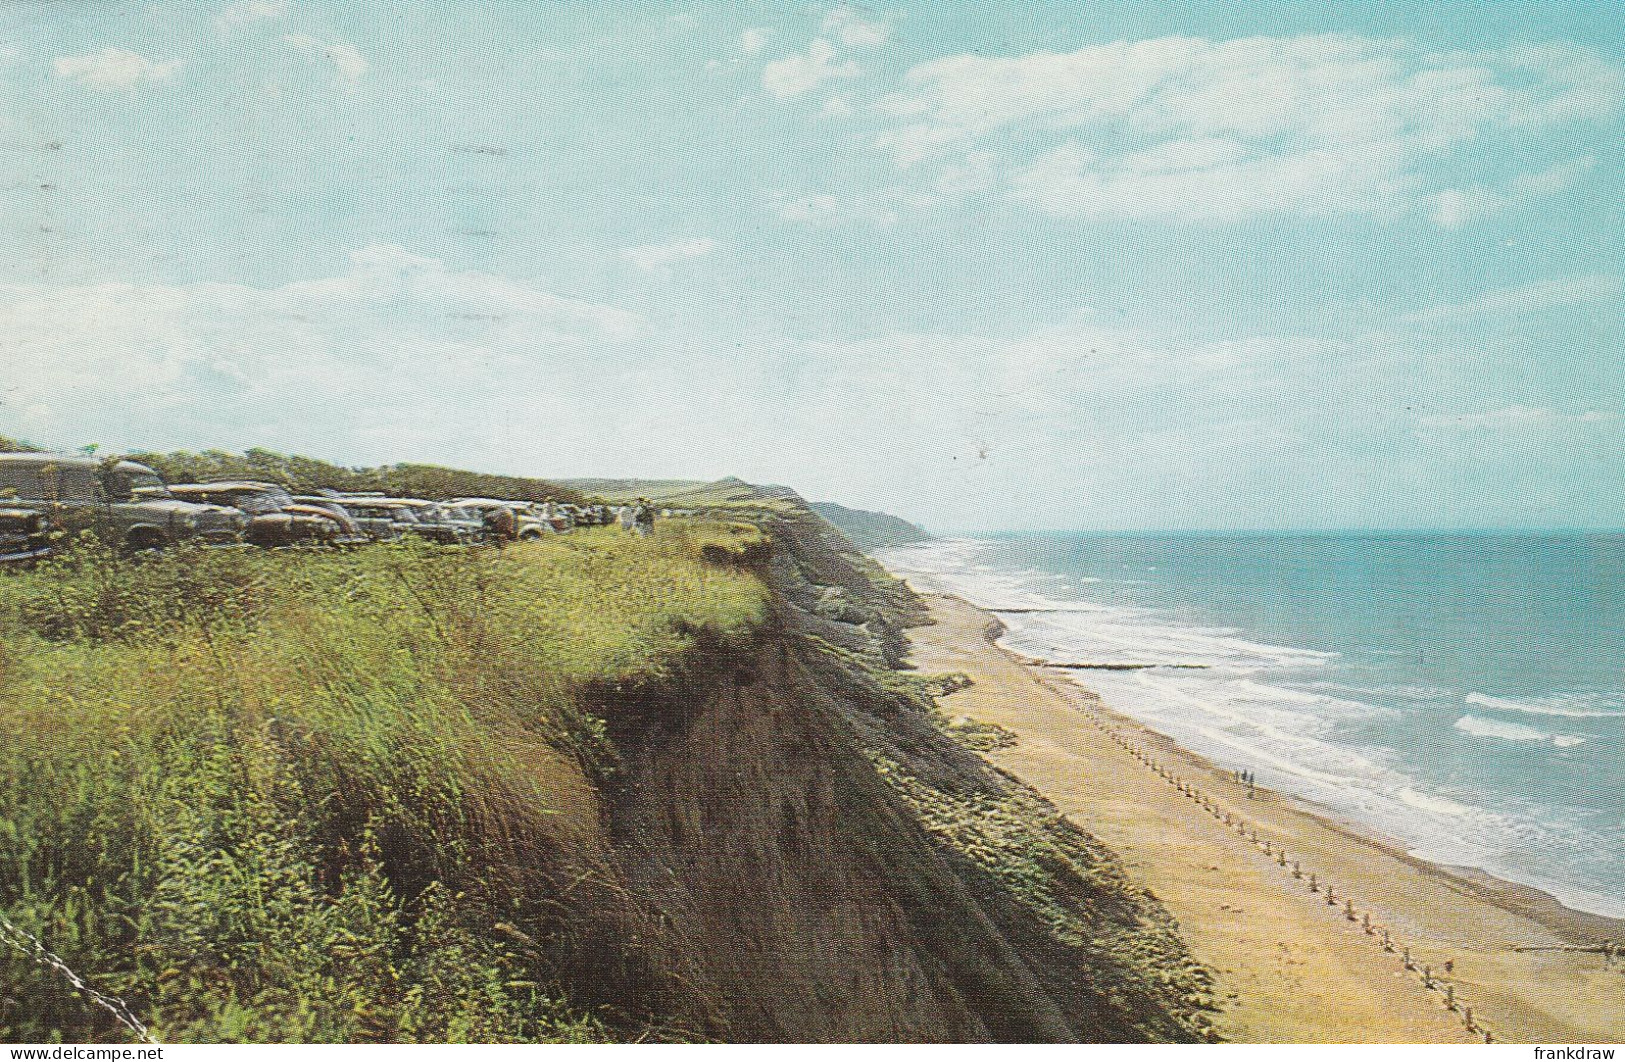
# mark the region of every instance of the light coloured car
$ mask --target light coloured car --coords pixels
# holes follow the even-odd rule
[[[268,547],[313,545],[320,546],[338,545],[344,536],[341,522],[330,514],[297,505],[288,491],[280,485],[257,481],[221,481],[217,482],[175,485],[169,488],[173,496],[189,501],[234,507],[248,514],[250,519],[246,537],[252,544]]]
[[[494,533],[491,529],[499,511],[505,509],[514,515],[514,528],[510,537],[523,541],[537,539],[556,532],[554,527],[534,512],[529,502],[487,498],[462,498],[451,503],[462,508],[480,512],[489,535]]]
[[[175,498],[155,469],[132,461],[36,453],[0,453],[0,506],[44,513],[61,529],[68,532],[91,531],[129,551],[159,549],[184,541],[224,544],[242,541],[250,518],[236,507]]]

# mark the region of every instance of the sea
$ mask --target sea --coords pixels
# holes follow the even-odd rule
[[[1070,672],[1114,707],[1230,769],[1252,770],[1262,785],[1306,799],[1337,818],[1404,844],[1415,856],[1543,889],[1577,910],[1625,918],[1625,534],[1362,534],[1056,535],[940,540],[876,552],[883,565],[919,589],[953,592],[997,614],[1007,629],[1001,644],[1019,653],[1054,663],[1153,666]]]

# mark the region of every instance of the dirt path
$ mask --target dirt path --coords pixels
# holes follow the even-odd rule
[[[913,660],[923,672],[964,672],[975,684],[941,702],[945,712],[1007,727],[1019,743],[988,757],[1044,793],[1068,816],[1118,851],[1134,877],[1169,907],[1194,953],[1215,971],[1224,1008],[1216,1023],[1227,1039],[1244,1042],[1482,1042],[1484,1034],[1467,1031],[1464,1006],[1474,1007],[1474,1024],[1504,1042],[1608,1043],[1625,1036],[1625,970],[1605,970],[1600,955],[1554,951],[1517,952],[1511,946],[1561,946],[1563,924],[1548,917],[1549,926],[1513,908],[1530,898],[1514,889],[1512,904],[1492,902],[1486,888],[1406,857],[1402,852],[1354,835],[1265,790],[1252,796],[1228,774],[1110,710],[1064,675],[1026,664],[993,643],[994,618],[957,598],[927,594],[937,624],[912,631]],[[1257,842],[1222,821],[1226,813],[1259,835]],[[1432,967],[1435,988],[1423,987],[1424,967]],[[1288,866],[1262,848],[1286,849]],[[1379,932],[1387,928],[1395,951],[1385,951]],[[1186,795],[1168,779],[1174,776],[1199,796]],[[1455,1011],[1447,1008],[1447,984],[1459,1002]],[[1408,946],[1416,969],[1406,970],[1402,952]],[[1348,919],[1344,892],[1355,905],[1356,920]],[[1304,877],[1294,878],[1290,861],[1301,861]],[[1327,904],[1328,882],[1337,900]]]

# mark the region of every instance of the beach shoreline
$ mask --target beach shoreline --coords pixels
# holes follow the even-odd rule
[[[1471,892],[1484,901],[1541,924],[1567,944],[1579,947],[1598,946],[1609,940],[1625,945],[1625,919],[1572,908],[1542,888],[1502,878],[1480,867],[1437,862],[1415,854],[1407,844],[1367,824],[1354,822],[1302,795],[1259,785],[1256,792],[1281,802],[1296,813],[1317,820],[1324,829],[1346,835],[1352,843],[1365,844],[1426,873],[1448,880],[1451,887]],[[994,647],[1013,656],[1022,665],[1040,672],[1045,683],[1064,682],[1080,687],[1087,696],[1099,696],[1087,689],[1087,679],[1064,665],[1057,665],[1010,650],[997,643],[1004,630],[996,615],[988,614],[993,624],[988,636]],[[1229,773],[1206,756],[1179,744],[1177,740],[1112,707],[1103,698],[1095,710],[1125,727],[1139,730],[1176,750],[1180,756],[1212,772]]]
[[[1625,973],[1591,948],[1625,939],[1625,921],[1569,909],[1547,893],[1466,868],[1442,866],[1413,855],[1399,842],[1352,824],[1299,797],[1238,783],[1232,773],[1108,705],[1087,688],[1087,672],[1056,668],[998,645],[1003,626],[996,616],[952,593],[921,593],[934,623],[911,630],[912,662],[924,672],[965,672],[974,685],[943,699],[944,712],[999,726],[1013,734],[1014,744],[986,753],[990,760],[1047,795],[1075,823],[1118,851],[1132,878],[1158,896],[1175,917],[1193,953],[1215,972],[1221,1034],[1242,1042],[1482,1042],[1485,1032],[1502,1042],[1609,1042],[1625,1024]]]

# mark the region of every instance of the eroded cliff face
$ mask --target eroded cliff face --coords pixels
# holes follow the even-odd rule
[[[1154,901],[1132,889],[1105,851],[945,732],[922,680],[894,670],[913,603],[906,590],[870,569],[833,530],[810,514],[770,520],[774,557],[762,567],[776,593],[776,618],[749,644],[707,646],[672,683],[626,695],[606,712],[621,764],[605,791],[606,817],[628,897],[642,924],[636,945],[665,976],[662,1006],[677,1026],[722,1039],[812,1041],[1156,1041],[1200,1038],[1201,978]]]
[[[626,759],[628,780],[620,789],[616,818],[634,888],[649,898],[673,930],[675,958],[691,969],[688,978],[714,1002],[727,1035],[756,1039],[981,1040],[995,1034],[922,933],[960,931],[999,943],[978,921],[976,908],[958,895],[963,889],[874,776],[796,650],[778,635],[759,648],[752,663],[701,695],[695,712],[672,721]],[[1052,1013],[1030,1030],[1036,1038],[1053,1039],[1064,1027]],[[911,910],[926,900],[933,910]]]

